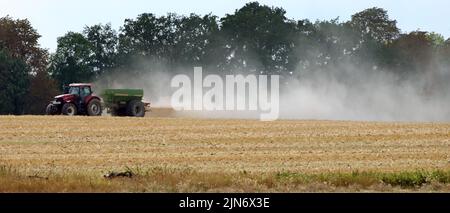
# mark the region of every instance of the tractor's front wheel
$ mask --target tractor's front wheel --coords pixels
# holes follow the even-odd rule
[[[102,109],[100,100],[94,99],[90,101],[87,107],[87,111],[89,116],[100,116],[102,113]]]
[[[64,115],[71,116],[75,116],[77,114],[77,110],[76,106],[72,103],[67,103],[65,104],[64,104],[62,108],[62,112]]]
[[[57,113],[57,109],[55,105],[54,107],[54,105],[50,103],[51,104],[47,105],[46,110],[46,115],[56,115]]]

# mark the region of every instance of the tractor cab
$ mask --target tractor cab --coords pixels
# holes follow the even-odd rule
[[[92,85],[90,84],[70,84],[68,88],[67,86],[67,93],[65,94],[74,95],[80,97],[83,103],[85,98],[90,96],[93,94],[92,89]]]
[[[92,85],[84,83],[77,83],[75,84],[71,84],[67,87],[68,86],[64,87],[64,94],[55,97],[54,101],[50,103],[47,107],[47,114],[53,115],[57,114],[72,115],[86,115],[97,116],[101,115],[102,111],[101,103],[99,97],[93,94],[92,89]]]
[[[73,96],[74,102],[78,109],[81,109],[80,113],[84,114],[86,112],[83,112],[86,107],[85,107],[87,102],[88,104],[93,93],[92,90],[92,85],[90,84],[70,84],[68,88],[68,95]]]

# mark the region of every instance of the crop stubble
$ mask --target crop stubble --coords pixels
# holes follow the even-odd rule
[[[364,171],[388,172],[407,171],[419,169],[430,170],[450,170],[450,123],[397,123],[330,121],[288,121],[264,122],[249,120],[195,119],[193,118],[134,118],[88,117],[1,116],[0,121],[0,165],[8,165],[30,175],[39,172],[93,174],[100,174],[106,171],[119,170],[125,167],[153,168],[158,167],[178,169],[188,168],[202,172],[221,172],[230,173],[243,171],[262,173],[281,172],[314,173]]]

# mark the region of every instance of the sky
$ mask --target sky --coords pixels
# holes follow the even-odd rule
[[[157,15],[164,15],[170,12],[186,15],[193,13],[202,15],[211,13],[220,17],[226,14],[232,14],[235,10],[240,8],[250,1],[240,0],[224,0],[220,1],[202,0],[177,1],[173,0],[80,0],[0,0],[0,17],[9,16],[22,19],[27,18],[42,37],[39,41],[42,47],[48,49],[52,52],[57,48],[57,38],[70,31],[80,32],[86,26],[102,23],[109,23],[116,29],[123,25],[125,18],[134,18],[143,13],[153,13]],[[287,12],[287,17],[291,19],[329,20],[339,17],[342,22],[350,19],[351,15],[368,8],[375,7],[381,7],[388,10],[390,18],[398,21],[399,28],[404,32],[419,30],[438,32],[446,38],[450,38],[450,1],[445,0],[326,0],[261,0],[260,3],[271,6],[283,7]]]

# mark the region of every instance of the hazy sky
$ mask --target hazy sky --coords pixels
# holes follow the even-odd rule
[[[212,13],[220,17],[232,13],[249,1],[241,0],[224,0],[220,1],[202,0],[177,1],[173,0],[73,0],[0,0],[0,17],[9,15],[15,18],[28,18],[42,36],[40,42],[43,47],[53,51],[56,47],[56,39],[69,31],[81,31],[84,26],[102,23],[111,23],[113,27],[117,29],[122,25],[125,18],[134,18],[139,14],[147,12],[163,15],[169,12],[175,12],[179,14],[197,13],[202,15]],[[391,18],[398,20],[398,26],[404,31],[422,30],[433,31],[443,34],[446,38],[450,38],[450,1],[445,0],[327,0],[262,0],[258,2],[269,5],[283,7],[287,12],[288,17],[294,19],[327,20],[338,17],[343,21],[349,20],[351,15],[364,9],[375,6],[387,9]]]

